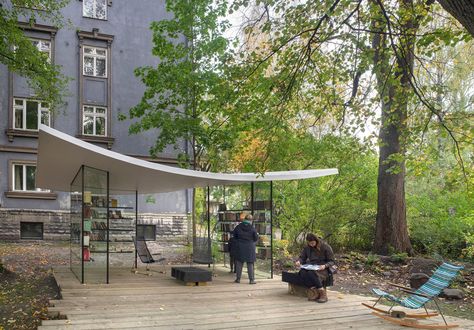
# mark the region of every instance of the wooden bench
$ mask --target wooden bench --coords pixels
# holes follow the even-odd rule
[[[199,285],[197,286],[207,285],[207,281],[208,282],[212,281],[212,272],[202,269],[194,267],[172,267],[171,272],[171,276],[185,283],[185,285],[192,286]]]
[[[302,279],[297,272],[282,271],[282,281],[288,283],[288,292],[293,295],[306,297],[308,288],[305,285]],[[325,290],[327,286],[332,286],[332,276],[322,283]]]

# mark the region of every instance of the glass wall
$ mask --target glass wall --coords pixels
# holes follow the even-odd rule
[[[83,224],[82,228],[83,232],[83,283],[108,283],[109,234],[109,207],[108,172],[93,168],[84,166],[83,189]]]
[[[135,250],[133,240],[136,230],[136,205],[137,195],[136,191],[109,191],[109,172],[85,166],[81,167],[71,184],[71,227],[70,250],[70,268],[81,283],[110,283],[113,274],[110,270],[110,265],[131,267],[135,261]]]
[[[83,167],[81,167],[71,184],[70,199],[71,199],[70,226],[70,268],[74,275],[83,283],[82,266],[82,216],[83,186]]]
[[[212,255],[216,264],[221,264],[225,267],[230,267],[229,241],[232,237],[234,228],[242,221],[246,214],[253,214],[253,225],[259,235],[259,239],[256,245],[256,255],[257,259],[255,265],[256,277],[264,278],[273,277],[273,240],[272,211],[272,182],[260,182],[258,183],[249,183],[240,185],[220,187],[213,187],[209,189],[209,193],[204,197],[207,202],[207,210],[203,209],[198,218],[201,224],[205,222],[206,211],[209,211],[209,218],[210,235],[212,239]],[[195,236],[200,233],[196,224]]]

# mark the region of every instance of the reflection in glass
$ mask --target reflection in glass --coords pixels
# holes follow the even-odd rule
[[[14,165],[14,190],[23,190],[23,165]]]
[[[30,191],[34,191],[35,189],[35,180],[36,166],[26,166],[26,190]]]
[[[28,101],[27,100],[26,117],[26,128],[29,129],[38,129],[38,102]]]

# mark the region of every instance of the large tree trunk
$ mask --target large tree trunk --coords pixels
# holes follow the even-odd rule
[[[379,170],[378,173],[378,198],[376,224],[376,232],[374,246],[375,252],[385,255],[395,251],[412,253],[412,249],[408,234],[406,215],[405,192],[404,186],[405,172],[405,161],[403,158],[404,153],[401,144],[401,133],[407,128],[402,119],[407,109],[399,105],[394,107],[394,103],[389,101],[389,103],[383,105],[382,114],[382,125],[379,136],[380,140]]]
[[[474,37],[474,0],[438,0],[442,7],[449,13],[465,27],[470,34]]]
[[[410,82],[414,60],[413,52],[414,48],[414,41],[412,37],[400,38],[397,45],[393,45],[394,39],[387,38],[387,24],[382,13],[380,17],[374,19],[372,29],[381,32],[374,34],[372,42],[374,53],[374,69],[377,80],[378,92],[380,96],[382,109],[381,126],[379,136],[380,151],[379,158],[378,187],[378,200],[376,222],[376,232],[374,246],[375,253],[384,254],[395,252],[406,252],[412,255],[412,248],[409,238],[406,217],[405,192],[404,188],[405,170],[405,158],[404,135],[408,131],[406,122],[409,92],[411,88]],[[414,27],[413,19],[408,19],[403,25],[405,32],[413,33]],[[412,0],[402,0],[400,6],[410,7]],[[390,62],[395,57],[396,61],[393,69],[390,69]],[[380,5],[379,10],[385,10]]]

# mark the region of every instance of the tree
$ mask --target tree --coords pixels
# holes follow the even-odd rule
[[[438,0],[438,1],[444,9],[454,17],[466,28],[470,35],[474,37],[474,2],[469,0]]]
[[[202,0],[197,2],[181,1],[179,6],[168,5],[176,17],[154,29],[157,49],[163,62],[157,67],[137,71],[148,87],[141,103],[131,111],[131,118],[142,117],[133,127],[132,131],[157,127],[161,129],[156,150],[179,138],[189,139],[198,136],[201,151],[212,169],[231,169],[237,154],[248,153],[253,155],[238,169],[253,170],[262,173],[277,166],[273,156],[280,153],[290,135],[317,137],[316,127],[324,134],[357,135],[365,130],[368,121],[381,128],[378,137],[379,158],[377,231],[374,245],[375,251],[386,254],[392,251],[412,252],[407,229],[404,185],[406,148],[422,130],[419,118],[411,109],[415,107],[431,121],[434,116],[457,144],[457,134],[442,115],[429,96],[425,94],[426,86],[418,86],[414,68],[425,65],[416,52],[428,56],[432,48],[450,45],[467,39],[456,27],[446,26],[434,31],[424,31],[430,20],[432,8],[421,1],[409,0],[392,1],[372,0],[365,1],[333,0],[300,2],[283,0],[257,1],[252,5],[247,23],[235,43],[221,41],[218,47],[209,47],[209,41],[220,40],[226,23],[218,24],[218,15],[248,7],[248,0],[234,1],[228,9],[226,2],[211,5],[209,1]],[[181,31],[193,41],[189,58],[177,36]],[[172,114],[168,116],[166,98],[173,95]],[[174,111],[179,104],[187,104],[185,111]],[[212,16],[213,24],[206,20]],[[378,108],[382,115],[377,118]]]
[[[61,103],[63,95],[62,94],[67,80],[61,75],[59,67],[51,63],[46,55],[36,48],[24,33],[18,22],[27,20],[32,27],[38,18],[44,19],[61,27],[62,21],[60,11],[68,2],[68,0],[14,0],[10,1],[2,0],[0,4],[0,63],[6,65],[10,71],[28,78],[28,82],[38,96],[50,104],[50,109],[54,109],[54,107]]]

